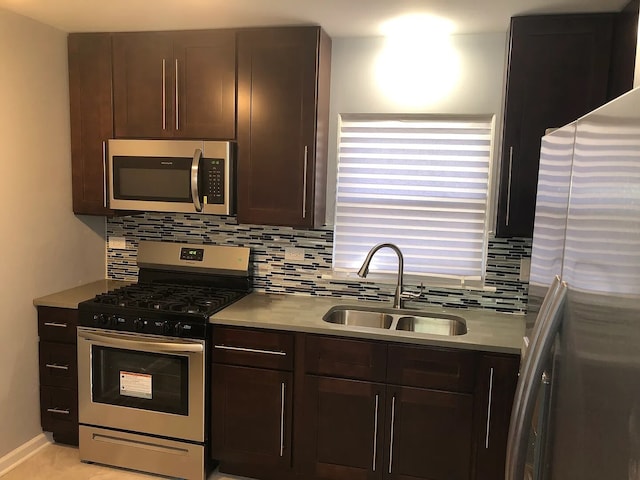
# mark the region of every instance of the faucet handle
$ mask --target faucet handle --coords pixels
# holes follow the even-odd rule
[[[404,299],[416,299],[421,297],[423,293],[425,288],[423,282],[421,282],[420,287],[420,291],[417,293],[406,292],[402,292],[401,297]]]

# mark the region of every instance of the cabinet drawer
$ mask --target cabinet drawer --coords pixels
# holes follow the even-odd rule
[[[63,424],[77,424],[78,420],[78,409],[77,390],[73,389],[44,386],[40,386],[40,393],[41,424],[44,431],[55,431],[60,422],[66,422]]]
[[[285,370],[293,370],[294,339],[293,334],[273,331],[242,328],[234,328],[213,326],[213,349],[212,356],[213,362],[228,364]]]
[[[307,335],[305,350],[305,367],[306,373],[364,380],[377,381],[384,381],[385,375],[386,354],[387,346],[383,343],[341,338]]]
[[[39,359],[40,385],[63,387],[73,389],[77,389],[77,354],[75,345],[41,341],[39,344]]]
[[[475,360],[476,354],[472,351],[438,349],[427,347],[415,347],[396,345],[390,345],[388,350],[387,383],[417,387],[464,392],[469,392],[473,391],[475,380]]]
[[[38,307],[38,333],[41,340],[76,344],[77,310],[73,309],[58,308],[52,307]]]

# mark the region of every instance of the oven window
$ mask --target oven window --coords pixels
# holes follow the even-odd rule
[[[182,415],[188,415],[188,357],[183,356],[134,351],[93,345],[92,350],[92,398],[94,402]]]

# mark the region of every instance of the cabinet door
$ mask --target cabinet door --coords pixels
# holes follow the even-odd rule
[[[496,228],[497,236],[532,237],[541,139],[547,129],[561,127],[606,102],[612,37],[613,14],[573,15],[514,17],[511,26],[500,187]]]
[[[385,477],[389,479],[406,480],[424,479],[433,480],[469,480],[471,470],[473,395],[407,387],[387,387],[387,415],[385,456],[384,465]]]
[[[476,393],[476,417],[477,421],[476,432],[476,473],[475,478],[479,480],[483,479],[500,478],[504,475],[507,442],[511,411],[517,382],[519,363],[519,356],[483,355],[480,360],[478,368],[478,379]]]
[[[105,149],[106,141],[113,136],[112,92],[112,57],[111,34],[69,34],[68,42],[71,145],[73,209],[75,214],[101,215],[109,215],[113,213],[106,205],[106,164]]]
[[[169,123],[174,126],[174,137],[213,139],[235,139],[236,90],[235,79],[235,31],[229,30],[209,31],[182,32],[174,34],[174,62],[171,66],[174,71],[175,79],[174,83],[175,93],[174,117]]]
[[[120,138],[157,138],[171,136],[173,128],[172,120],[174,116],[174,63],[171,37],[168,33],[145,32],[115,34],[113,38],[113,77],[115,137]]]
[[[293,385],[291,373],[278,371],[236,366],[213,364],[212,373],[211,423],[212,457],[220,461],[220,470],[226,473],[246,474],[247,470],[252,465],[265,470],[274,469],[288,469],[291,464],[291,441],[292,395]]]
[[[238,40],[238,221],[244,223],[311,227],[314,221],[313,209],[315,169],[316,94],[319,39],[319,28],[269,28],[239,32]]]
[[[302,448],[305,458],[303,462],[305,471],[305,478],[340,480],[359,480],[380,479],[382,474],[384,409],[385,399],[384,386],[376,383],[307,375],[305,379],[304,394],[304,444]]]

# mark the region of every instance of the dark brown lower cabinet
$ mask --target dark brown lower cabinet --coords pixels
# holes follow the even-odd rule
[[[305,379],[304,399],[305,419],[305,446],[303,450],[307,456],[304,460],[305,478],[330,479],[371,480],[379,478],[382,471],[384,430],[385,388],[383,384],[361,381],[308,375]]]
[[[480,356],[475,394],[476,400],[476,408],[475,412],[477,437],[475,442],[476,448],[476,459],[475,478],[479,480],[504,478],[507,441],[512,406],[517,382],[520,359],[514,355],[485,354]]]
[[[293,376],[291,372],[228,365],[214,364],[212,370],[212,418],[211,423],[212,457],[220,461],[220,471],[224,472],[261,478],[278,478],[279,472],[288,471],[291,467],[292,394]]]
[[[372,480],[381,478],[403,480],[418,479],[441,480],[468,480],[471,470],[473,395],[416,388],[387,386],[383,384],[336,378],[307,376],[305,380],[305,430],[307,446],[304,450],[308,457],[304,463],[307,469],[305,478],[340,480]]]
[[[508,429],[520,358],[515,355],[309,334],[295,335],[295,362],[293,337],[290,333],[248,328],[217,327],[214,334],[211,421],[212,458],[219,461],[222,472],[264,480],[498,480],[503,478]]]
[[[78,445],[78,409],[77,386],[77,359],[76,338],[77,310],[40,306],[38,310],[40,407],[41,411],[41,424],[43,431],[51,432],[56,442]]]
[[[468,394],[407,387],[391,387],[387,389],[387,411],[384,472],[384,478],[399,480],[423,479],[428,480],[466,480],[470,479],[471,463],[473,400],[473,395]]]

